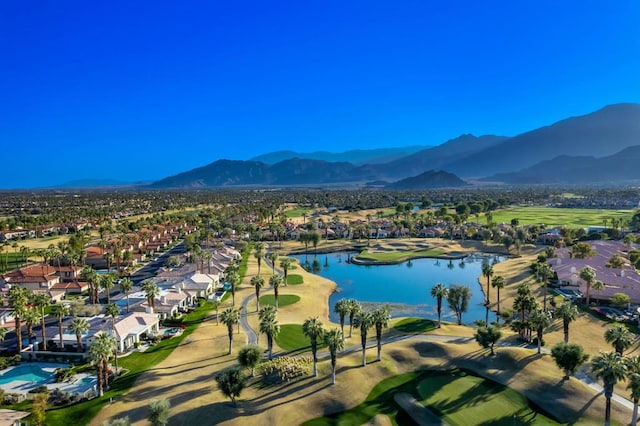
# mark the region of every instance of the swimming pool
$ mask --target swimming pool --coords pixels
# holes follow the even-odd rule
[[[53,380],[55,375],[53,371],[56,367],[46,369],[51,371],[45,371],[39,364],[22,364],[17,366],[16,366],[9,369],[0,374],[0,384],[7,384],[15,381],[32,382],[43,384]]]

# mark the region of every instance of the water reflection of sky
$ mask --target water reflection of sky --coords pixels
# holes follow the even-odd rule
[[[460,260],[418,259],[393,265],[362,266],[347,262],[348,257],[354,255],[346,253],[319,254],[315,260],[313,255],[303,255],[295,256],[300,262],[304,263],[316,273],[337,283],[338,291],[331,296],[329,301],[330,313],[332,321],[338,321],[338,317],[333,312],[333,305],[342,298],[355,298],[365,306],[376,306],[382,304],[389,304],[393,317],[407,316],[436,319],[436,300],[430,296],[431,289],[435,283],[468,285],[471,289],[472,295],[468,310],[463,316],[463,322],[468,323],[485,318],[484,296],[477,278],[481,276],[482,263],[485,258],[494,263],[503,259],[492,255],[473,255]],[[443,301],[443,319],[455,322],[455,316]],[[484,276],[481,280],[483,288],[487,286]],[[495,289],[492,288],[492,301],[495,297]],[[496,317],[491,313],[490,320]]]

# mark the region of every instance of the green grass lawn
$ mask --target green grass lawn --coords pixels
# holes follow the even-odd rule
[[[287,284],[290,285],[298,285],[303,284],[303,278],[301,275],[295,274],[289,274],[287,277]]]
[[[293,304],[299,301],[300,297],[296,295],[280,294],[278,300],[278,307],[282,307]],[[275,305],[275,297],[273,294],[269,294],[260,297],[260,306],[267,305]]]
[[[435,401],[448,410],[444,414],[444,420],[451,425],[486,424],[507,426],[529,424],[557,424],[556,422],[531,409],[526,398],[518,393],[489,380],[466,374],[462,376],[454,371],[445,372],[425,371],[413,372],[391,377],[379,382],[371,391],[364,402],[353,408],[333,415],[317,418],[302,424],[306,426],[333,425],[357,425],[366,423],[377,414],[388,415],[393,424],[403,424],[409,422],[407,415],[393,402],[393,396],[399,392],[406,392],[423,401],[432,398],[430,391],[440,385],[437,395],[432,396],[442,399]],[[454,407],[465,414],[462,422],[457,419],[463,416],[456,413],[449,415],[450,407]],[[439,412],[438,405],[428,407],[435,412]],[[453,383],[459,386],[452,389],[446,387]],[[514,422],[513,414],[518,415]]]
[[[554,208],[550,207],[526,207],[512,207],[505,209],[493,211],[493,222],[498,223],[510,223],[512,219],[518,219],[520,225],[530,224],[534,224],[538,225],[544,223],[546,227],[565,226],[576,228],[584,228],[590,226],[603,226],[605,218],[610,225],[610,218],[632,219],[633,210],[611,210],[589,209]],[[481,218],[480,222],[484,223],[486,221]]]
[[[431,320],[418,318],[406,318],[399,321],[393,328],[399,331],[407,333],[422,333],[426,332],[431,331],[437,328],[437,322]]]
[[[308,208],[299,207],[292,209],[291,209],[284,212],[285,216],[289,218],[294,218],[301,217],[305,214],[308,215],[308,213],[312,210]]]
[[[441,250],[418,250],[402,251],[380,252],[371,253],[365,250],[354,257],[359,260],[383,262],[401,262],[412,258],[427,257],[435,257],[447,254]]]
[[[557,422],[543,415],[530,406],[529,401],[521,394],[509,388],[492,381],[458,370],[442,372],[434,372],[418,384],[419,399],[421,403],[440,415],[449,425],[469,425],[469,419],[474,419],[473,424],[511,425],[516,424],[557,424]]]
[[[284,324],[280,326],[280,333],[276,336],[275,341],[279,347],[286,351],[290,351],[303,352],[310,351],[310,340],[302,333],[302,324]],[[319,342],[318,348],[324,347],[323,343]]]

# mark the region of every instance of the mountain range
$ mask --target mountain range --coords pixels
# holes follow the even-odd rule
[[[394,187],[393,182],[415,177],[400,184],[415,189],[437,187],[448,181],[451,186],[464,185],[463,179],[481,180],[511,184],[548,184],[552,183],[585,184],[603,183],[618,184],[640,181],[640,174],[634,167],[640,157],[640,104],[625,103],[610,105],[592,113],[567,119],[511,137],[492,135],[477,136],[466,134],[437,145],[421,149],[415,146],[400,148],[357,150],[331,154],[322,151],[305,154],[292,151],[281,151],[265,154],[248,161],[217,160],[207,165],[165,178],[151,184],[151,188],[185,188],[270,185],[277,186],[306,185],[365,185],[371,182],[392,182],[386,187]]]

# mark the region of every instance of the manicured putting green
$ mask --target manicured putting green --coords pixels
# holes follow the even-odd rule
[[[295,274],[289,274],[287,277],[287,284],[290,285],[298,285],[303,284],[303,278],[301,275]]]
[[[296,295],[280,294],[278,300],[278,308],[293,304],[299,301],[300,297]],[[269,294],[260,297],[260,306],[267,305],[275,305],[275,297],[273,294]]]
[[[303,333],[301,324],[284,324],[280,326],[280,333],[276,336],[275,340],[278,346],[284,350],[289,351],[310,351],[310,341]],[[323,341],[319,341],[318,348],[324,347]]]
[[[442,416],[449,425],[487,424],[504,426],[530,424],[554,425],[558,423],[536,411],[530,406],[527,399],[519,393],[489,380],[456,370],[442,372],[432,371],[413,372],[391,377],[379,382],[371,391],[364,402],[349,410],[305,422],[303,425],[357,425],[366,423],[377,414],[388,415],[393,424],[402,424],[407,415],[394,403],[393,396],[399,392],[409,392],[426,406],[426,401],[435,398],[440,407],[432,405],[427,408]],[[458,415],[450,413],[457,409],[465,414]],[[340,382],[340,374],[336,379]]]
[[[419,400],[422,404],[438,414],[450,425],[469,425],[469,419],[473,419],[474,424],[508,425],[515,424],[558,424],[530,406],[529,401],[521,394],[509,388],[458,369],[444,372],[433,372],[428,378],[421,381],[418,385]]]
[[[371,253],[366,250],[354,257],[358,260],[364,261],[387,262],[400,262],[414,258],[427,257],[436,257],[445,255],[446,253],[441,250],[417,250],[381,252],[373,252]]]
[[[427,332],[433,330],[437,328],[437,323],[433,321],[427,319],[413,318],[406,318],[399,321],[394,327],[396,330],[407,333],[420,333]]]

